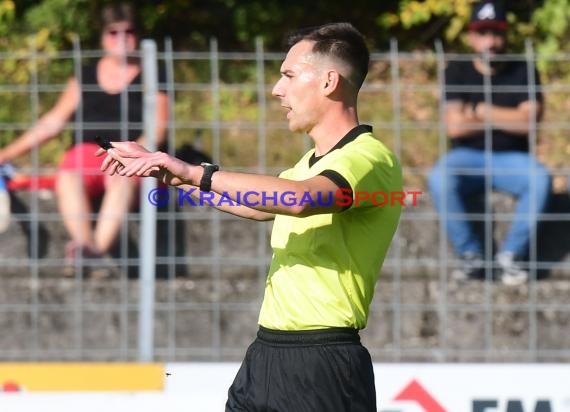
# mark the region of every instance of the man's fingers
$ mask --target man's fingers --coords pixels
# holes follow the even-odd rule
[[[105,159],[105,160],[100,169],[110,175],[114,175],[119,173],[117,172],[124,168],[122,164],[111,157],[110,156]]]
[[[119,174],[125,176],[133,176],[135,175],[143,177],[150,176],[151,172],[161,170],[158,166],[153,165],[144,159],[138,159],[133,161],[118,172]]]
[[[95,156],[99,157],[100,156],[107,153],[108,152],[104,149],[100,148],[95,152]]]
[[[129,152],[125,151],[117,150],[117,155],[123,158],[138,158],[142,156],[140,155],[145,153],[143,152]],[[117,149],[112,149],[115,150]]]
[[[130,163],[130,161],[126,159],[130,158],[131,157],[126,155],[129,154],[120,150],[120,149],[113,148],[108,150],[107,151],[108,155],[117,161],[125,165]]]
[[[123,165],[116,161],[114,161],[109,168],[108,171],[109,174],[112,175],[118,174],[118,172],[122,167],[123,169]]]
[[[116,161],[112,156],[108,155],[103,161],[101,165],[101,171],[107,171],[110,167],[113,162],[117,162]]]

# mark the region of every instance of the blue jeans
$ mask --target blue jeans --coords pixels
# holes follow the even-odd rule
[[[483,253],[481,241],[474,232],[471,224],[464,215],[466,211],[464,201],[467,196],[485,193],[486,182],[485,177],[486,168],[492,189],[510,194],[518,200],[514,217],[506,237],[500,246],[499,252],[512,252],[517,258],[527,258],[530,234],[534,232],[537,221],[536,214],[544,213],[549,198],[551,186],[551,178],[547,169],[528,153],[512,151],[506,152],[492,152],[488,160],[486,151],[466,148],[456,148],[451,150],[437,162],[429,176],[429,186],[438,213],[445,222],[448,235],[456,253],[461,256],[467,252]],[[534,183],[534,192],[530,192]],[[447,215],[443,215],[445,207]]]
[[[14,171],[13,166],[9,163],[4,164],[0,163],[0,191],[6,191],[8,190],[7,185],[7,181],[11,178],[14,173]]]

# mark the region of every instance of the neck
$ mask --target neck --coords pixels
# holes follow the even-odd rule
[[[139,66],[139,59],[135,57],[129,56],[110,55],[106,55],[100,60],[104,61],[108,64],[112,64],[112,65],[125,67],[126,66]]]
[[[322,122],[314,127],[308,134],[313,140],[315,144],[315,156],[321,156],[327,153],[351,130],[359,124],[355,108],[346,111],[340,117],[338,114],[333,117],[335,121]]]

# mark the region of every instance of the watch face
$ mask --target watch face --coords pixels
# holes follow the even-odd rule
[[[200,165],[206,169],[210,169],[214,171],[218,171],[219,169],[219,165],[214,164],[205,162],[202,162]]]

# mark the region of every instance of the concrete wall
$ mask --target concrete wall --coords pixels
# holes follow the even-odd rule
[[[539,258],[547,262],[551,269],[539,272],[540,280],[535,284],[510,289],[495,282],[456,283],[448,280],[441,266],[438,221],[433,219],[409,220],[405,218],[379,281],[368,327],[363,332],[363,339],[376,361],[570,361],[570,336],[565,332],[570,326],[569,294],[570,286],[568,263],[570,222],[545,222],[541,227],[538,244]],[[97,279],[64,278],[61,274],[61,259],[67,237],[57,217],[53,195],[48,192],[36,201],[43,220],[30,222],[20,212],[31,207],[29,194],[21,191],[14,200],[15,219],[8,232],[0,235],[0,309],[0,326],[0,330],[11,332],[0,334],[0,351],[19,359],[29,356],[33,359],[97,359],[136,358],[138,284],[136,266],[125,276]],[[184,207],[182,212],[189,214],[182,229],[184,241],[181,256],[186,255],[189,264],[180,265],[189,272],[184,274],[160,270],[157,283],[155,338],[157,360],[177,361],[198,360],[239,360],[250,341],[254,338],[268,250],[257,241],[269,233],[270,225],[241,220],[226,216],[220,223],[219,260],[212,260],[214,226],[203,209]],[[29,226],[39,224],[40,266],[35,268],[29,257]],[[499,211],[513,210],[513,201],[499,194],[493,197],[493,205]],[[570,210],[567,196],[554,196],[551,211],[561,213]],[[427,194],[411,213],[428,214],[434,212]],[[500,223],[495,227],[499,238],[507,225]],[[130,224],[131,238],[137,239],[136,224]],[[76,330],[78,315],[83,329]],[[174,304],[178,305],[174,321],[172,316]]]

